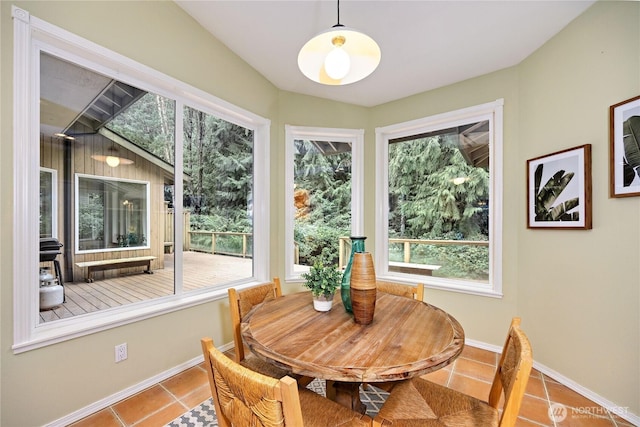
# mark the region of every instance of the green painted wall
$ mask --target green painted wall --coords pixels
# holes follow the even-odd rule
[[[606,399],[640,414],[640,220],[640,198],[608,199],[608,106],[640,93],[640,2],[598,2],[520,65],[488,75],[369,109],[280,91],[197,25],[172,2],[28,2],[14,3],[38,17],[271,120],[272,275],[284,276],[284,219],[284,129],[285,125],[365,128],[366,231],[368,248],[373,249],[375,197],[375,128],[504,98],[504,162],[503,299],[427,290],[425,299],[453,313],[465,328],[467,338],[501,346],[510,317],[520,315],[533,343],[535,360]],[[0,346],[0,426],[42,426],[199,355],[199,337],[210,334],[219,343],[231,341],[227,301],[221,300],[17,355],[12,354],[12,221],[12,23],[10,2],[0,2]],[[525,162],[529,158],[585,143],[593,144],[593,231],[526,230],[525,224]],[[129,360],[117,365],[112,361],[113,345],[126,341],[129,345]],[[298,285],[286,284],[286,292],[299,289]]]
[[[608,122],[609,106],[640,94],[640,2],[598,2],[520,65],[519,151],[514,179],[524,177],[526,159],[583,144],[592,144],[593,229],[588,231],[526,230],[524,210],[518,211],[518,309],[533,340],[535,360],[623,407],[628,406],[633,413],[640,415],[640,198],[612,199],[608,197],[609,169],[609,149]],[[525,200],[523,182],[517,200]]]
[[[12,227],[13,220],[12,119],[13,28],[10,1],[0,1],[1,81],[0,126],[0,241],[0,343],[1,402],[0,424],[4,427],[23,427],[44,425],[182,364],[201,354],[199,339],[203,336],[211,336],[219,346],[232,341],[228,302],[224,299],[16,355],[11,352],[13,329],[13,290]],[[71,32],[264,117],[273,117],[277,107],[278,91],[261,76],[205,31],[173,2],[137,1],[118,2],[110,1],[63,2],[53,1],[13,3],[34,16]],[[128,342],[128,360],[116,365],[113,360],[113,347],[122,342]],[[275,127],[271,137],[275,144],[277,137]]]

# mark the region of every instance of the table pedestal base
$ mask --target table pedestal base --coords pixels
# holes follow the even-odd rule
[[[360,383],[356,382],[341,382],[326,380],[326,397],[354,411],[362,414],[366,414],[366,406],[360,399],[360,395],[359,391],[360,387]]]

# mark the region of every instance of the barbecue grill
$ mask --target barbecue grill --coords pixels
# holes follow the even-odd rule
[[[48,286],[42,287],[41,285],[41,307],[43,297],[49,300],[51,298],[57,299],[59,303],[63,302],[67,299],[64,294],[64,284],[60,264],[56,257],[61,254],[61,249],[63,245],[55,238],[40,238],[40,251],[39,262],[52,262],[54,266],[55,276],[57,280],[50,282],[53,284],[57,283],[61,288],[56,288],[61,290],[62,295],[58,296],[56,290],[52,287],[49,289],[44,289]],[[47,302],[46,306],[51,305],[48,300]],[[61,296],[62,301],[59,300]]]

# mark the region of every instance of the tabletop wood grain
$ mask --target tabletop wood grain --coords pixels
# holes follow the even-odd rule
[[[464,345],[464,331],[457,320],[439,308],[413,299],[378,292],[373,323],[365,326],[354,323],[352,316],[345,311],[338,295],[334,300],[333,309],[328,312],[318,312],[313,309],[311,292],[303,292],[284,296],[257,306],[244,318],[241,326],[243,337],[251,350],[259,356],[295,374],[335,381],[372,383],[399,380],[425,374],[448,365],[461,353]]]

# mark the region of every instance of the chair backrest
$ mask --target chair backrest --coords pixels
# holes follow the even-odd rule
[[[521,319],[515,316],[512,320],[509,331],[500,359],[489,395],[489,404],[497,410],[502,396],[504,400],[499,426],[504,427],[514,426],[517,418],[530,374],[533,362],[531,346],[527,337],[520,328]]]
[[[229,301],[233,332],[236,360],[238,363],[245,359],[244,350],[244,346],[241,334],[241,320],[254,306],[268,300],[274,299],[282,295],[280,280],[276,277],[273,281],[240,290],[232,288],[228,288]]]
[[[380,291],[400,296],[416,299],[423,302],[424,292],[424,284],[420,283],[414,286],[391,282],[383,281],[376,281],[377,287]]]
[[[272,378],[247,369],[226,356],[215,347],[211,338],[202,338],[201,343],[216,413],[220,427],[257,425],[272,426],[303,426],[303,421],[299,395],[296,381],[290,377],[286,376],[281,379]]]

